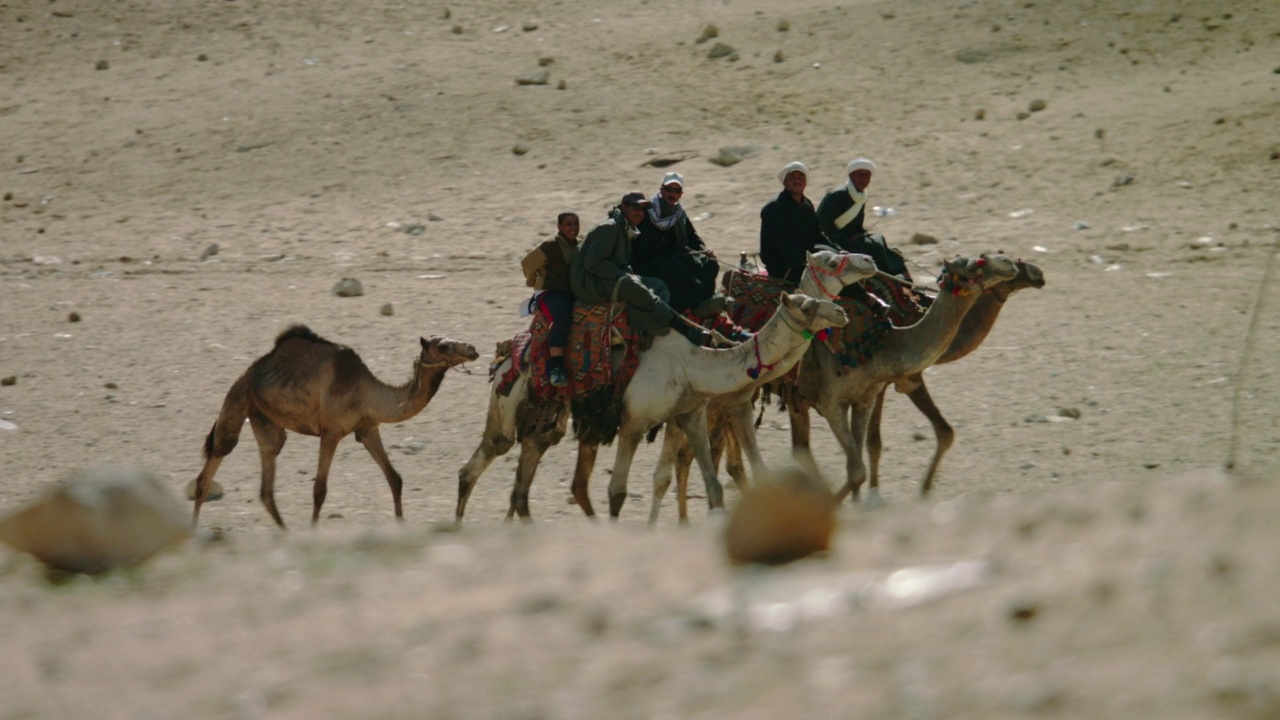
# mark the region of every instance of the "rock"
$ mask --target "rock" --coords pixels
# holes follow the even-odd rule
[[[920,245],[927,245],[936,244],[940,241],[936,237],[928,234],[916,232],[912,235],[909,241],[911,244]]]
[[[78,312],[73,311],[68,314],[67,321],[71,323],[76,323],[80,322],[82,318]]]
[[[207,246],[201,254],[199,260],[202,262],[213,256],[217,255],[220,251],[220,247],[218,243],[212,243]]]
[[[717,155],[709,158],[709,161],[723,167],[728,167],[736,164],[746,158],[758,153],[759,148],[752,146],[728,146],[720,148]]]
[[[536,70],[517,77],[516,84],[521,86],[534,85],[544,85],[548,83],[550,74],[548,70],[544,68]]]
[[[109,69],[109,62],[106,60],[98,60],[95,65],[95,69],[100,71]]]
[[[411,235],[420,235],[424,233],[426,229],[425,225],[418,223],[412,223],[403,227],[401,231]]]
[[[555,62],[554,58],[549,56],[543,56],[538,59],[538,65],[541,67],[545,67],[550,65]]]
[[[363,289],[360,281],[354,278],[343,277],[333,288],[333,293],[340,297],[354,297],[363,295]]]
[[[438,222],[443,220],[443,218],[437,214],[433,212],[429,212],[426,219],[430,222]]]
[[[718,37],[719,33],[717,26],[712,24],[704,27],[703,31],[695,42],[698,44],[702,44],[711,39]]]
[[[224,487],[220,482],[213,480],[210,485],[210,489],[205,502],[210,502],[220,500],[224,497]],[[184,491],[185,497],[189,500],[194,500],[196,495],[196,481],[194,478],[185,486]]]
[[[567,88],[567,84],[565,80],[562,79],[557,82],[556,88],[559,90],[564,90]]]
[[[108,466],[77,473],[26,507],[0,521],[0,541],[21,552],[28,553],[53,570],[92,574],[139,564],[161,551],[187,539],[191,533],[191,521],[187,511],[155,475],[137,468],[125,466]]]
[[[790,22],[786,19],[780,19],[777,24],[776,29],[779,32],[785,32],[789,31],[790,27]]]
[[[975,111],[974,119],[980,121],[985,120],[985,109],[981,108]]]
[[[531,32],[537,30],[539,26],[537,22],[533,21],[524,21],[521,27],[522,31],[527,32]]]
[[[526,155],[529,152],[530,148],[522,143],[518,143],[512,147],[512,153],[518,156]]]
[[[785,60],[785,56],[782,50],[777,50],[774,55],[773,60],[776,63],[780,63]]]
[[[1073,419],[1080,419],[1082,415],[1080,410],[1078,408],[1070,407],[1059,408],[1058,414],[1059,416]]]
[[[715,59],[723,57],[736,56],[736,51],[733,47],[726,44],[717,42],[708,53],[708,58]]]
[[[1035,99],[1030,102],[1028,109],[1031,112],[1038,112],[1044,110],[1047,106],[1045,101],[1040,99]]]
[[[17,380],[17,376],[7,376],[0,379],[0,386],[12,386],[16,385]]]
[[[783,564],[827,550],[836,525],[835,514],[837,503],[824,481],[792,468],[754,482],[747,488],[728,519],[725,530],[726,552],[733,563]]]
[[[394,309],[392,303],[385,303],[380,309],[380,314],[384,316],[394,316]]]

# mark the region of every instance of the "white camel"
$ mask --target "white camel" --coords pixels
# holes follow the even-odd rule
[[[753,381],[740,390],[712,397],[707,404],[708,427],[720,432],[731,432],[735,446],[746,453],[753,475],[758,477],[767,470],[758,446],[753,421],[753,399],[760,387],[787,374],[808,350],[812,336],[808,336],[780,361],[763,370]],[[799,292],[809,296],[836,300],[843,288],[873,276],[878,272],[873,260],[867,255],[825,250],[806,254],[806,264],[799,283]],[[665,428],[660,458],[654,474],[654,489],[649,522],[657,522],[661,502],[671,484],[673,471],[678,474],[677,497],[679,520],[687,521],[687,483],[689,463],[693,460],[692,448],[678,425],[669,423]],[[737,457],[738,465],[729,469],[735,481],[740,487],[745,481],[745,474],[740,470],[741,458]],[[712,443],[712,465],[718,462],[719,443]]]
[[[863,457],[869,422],[879,395],[890,383],[905,382],[936,362],[949,348],[965,315],[986,290],[1017,275],[1019,269],[1013,260],[1001,253],[972,259],[961,258],[945,262],[939,282],[939,294],[920,321],[911,326],[890,328],[887,332],[882,345],[868,361],[853,368],[844,367],[840,359],[824,344],[814,344],[801,362],[797,393],[804,402],[789,404],[796,452],[816,471],[816,465],[808,446],[808,406],[812,406],[828,423],[846,455],[846,482],[837,494],[839,500],[851,493],[856,502],[868,472]],[[868,503],[879,503],[878,489],[868,492]]]
[[[656,337],[649,349],[640,352],[638,367],[622,399],[621,421],[616,433],[620,439],[610,491],[610,515],[616,518],[625,499],[626,476],[639,441],[649,429],[667,421],[677,423],[691,439],[713,506],[723,503],[706,438],[706,402],[712,396],[741,389],[755,380],[749,372],[779,363],[817,329],[842,326],[848,321],[843,311],[832,302],[799,295],[783,295],[773,316],[753,339],[733,348],[718,350],[696,347],[677,334]],[[554,401],[550,409],[530,401],[528,369],[522,372],[506,396],[493,392],[481,444],[459,473],[459,497],[456,517],[461,520],[468,497],[478,478],[495,457],[510,449],[517,438],[522,442],[516,482],[507,517],[529,518],[528,493],[541,455],[564,436],[567,417],[565,400]],[[580,441],[578,462],[573,485],[574,497],[586,515],[595,516],[586,488],[599,444]],[[510,358],[497,369],[498,375],[509,370]]]

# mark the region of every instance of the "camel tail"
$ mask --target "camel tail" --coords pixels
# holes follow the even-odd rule
[[[206,437],[203,454],[206,460],[226,456],[236,447],[240,434],[249,411],[249,397],[250,373],[246,372],[236,381],[228,392],[217,420]]]

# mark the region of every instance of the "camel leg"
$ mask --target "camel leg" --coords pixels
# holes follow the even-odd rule
[[[793,457],[802,469],[816,477],[822,476],[812,452],[810,445],[811,429],[811,419],[808,405],[792,401],[788,404],[787,409],[790,421]]]
[[[205,439],[204,450],[205,464],[197,478],[192,520],[193,525],[196,524],[202,504],[207,500],[214,477],[223,459],[232,452],[237,445],[245,420],[249,413],[248,391],[248,373],[240,377],[228,392],[218,418]]]
[[[724,445],[725,467],[726,471],[734,481],[739,490],[746,490],[749,481],[746,472],[746,467],[743,462],[743,456],[742,449],[731,432],[724,437]],[[761,469],[752,471],[757,478],[766,471],[761,458]],[[755,451],[758,455],[758,446]]]
[[[336,452],[336,448],[342,436],[330,434],[321,434],[320,439],[320,447],[317,474],[313,480],[313,505],[312,526],[317,525],[321,509],[327,493],[327,479],[332,462]]]
[[[883,446],[881,432],[881,422],[887,385],[876,397],[870,417],[866,440],[866,446],[868,458],[868,493],[879,493],[879,464]]]
[[[276,459],[284,445],[287,437],[284,429],[259,413],[250,414],[250,423],[259,448],[262,470],[260,488],[260,499],[278,526],[283,529],[286,527],[278,510],[274,498],[274,483],[276,468]]]
[[[671,484],[674,466],[678,462],[680,453],[680,446],[684,444],[684,435],[676,428],[674,423],[667,423],[664,429],[664,435],[659,458],[653,477],[653,494],[649,519],[649,525],[655,525],[658,519],[662,500]]]
[[[619,431],[617,438],[618,445],[612,475],[608,489],[610,506],[610,515],[612,520],[617,520],[627,496],[627,487],[629,470],[645,431],[640,432],[631,431],[625,432]]]
[[[681,431],[680,436],[680,446],[678,452],[675,470],[676,474],[677,493],[678,515],[679,521],[685,524],[688,520],[687,504],[688,496],[688,482],[691,466],[694,460],[694,454],[686,436]],[[667,427],[671,427],[675,423],[670,423]]]
[[[454,519],[461,523],[469,497],[481,475],[488,468],[495,458],[508,452],[515,445],[518,399],[505,398],[492,389],[484,430],[481,441],[469,460],[459,471],[458,500]],[[528,384],[521,378],[511,392],[512,396],[523,393]],[[504,372],[508,365],[504,364],[499,372]]]
[[[717,477],[715,465],[712,461],[709,439],[707,431],[706,411],[705,406],[696,411],[677,419],[685,433],[701,470],[706,488],[708,502],[710,510],[724,509],[723,488]]]
[[[930,422],[934,429],[936,441],[935,451],[929,467],[921,487],[921,495],[928,495],[932,489],[934,477],[939,467],[942,457],[953,444],[955,436],[954,430],[945,419],[933,401],[925,385],[921,383],[907,395],[916,407],[922,412]]]
[[[524,437],[521,443],[521,451],[517,467],[516,481],[514,485],[506,518],[508,522],[518,515],[524,522],[532,521],[528,504],[529,494],[536,471],[545,452],[561,438],[557,435],[553,440],[540,432]]]
[[[741,490],[746,487],[746,478],[742,463],[742,455],[745,453],[753,475],[759,478],[768,470],[759,449],[753,419],[753,407],[749,404],[743,404],[728,411],[727,418],[730,432],[725,432],[724,440],[721,444],[731,448],[727,470]]]
[[[851,495],[854,502],[860,500],[860,488],[866,479],[867,471],[862,455],[870,416],[872,403],[855,403],[850,406],[841,406],[834,412],[825,415],[846,455],[846,483],[836,495],[836,503],[842,501],[846,495]],[[876,502],[868,498],[868,502]]]
[[[574,474],[571,489],[574,499],[587,517],[594,519],[595,515],[588,491],[590,478],[595,465],[600,445],[579,442]]]
[[[395,516],[399,521],[403,521],[402,505],[401,501],[403,482],[401,477],[391,464],[381,440],[379,429],[376,425],[370,429],[363,432],[357,432],[356,438],[367,450],[382,471],[388,483],[392,494]]]

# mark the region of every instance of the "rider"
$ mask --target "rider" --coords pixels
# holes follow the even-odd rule
[[[760,212],[760,256],[769,276],[797,283],[805,267],[806,253],[816,251],[816,246],[826,242],[820,230],[814,204],[805,196],[808,168],[804,163],[795,160],[783,167],[778,176],[784,188],[775,199],[766,204]]]
[[[547,369],[547,380],[553,386],[564,387],[570,384],[564,360],[571,325],[574,300],[569,271],[570,264],[579,247],[580,219],[575,212],[568,211],[557,214],[557,236],[540,244],[522,260],[527,283],[539,292],[535,295],[539,309],[551,323],[548,334],[549,358]]]
[[[663,279],[671,293],[670,304],[678,312],[692,311],[700,317],[714,317],[726,308],[724,296],[716,294],[715,284],[720,270],[715,255],[700,238],[681,201],[685,180],[679,172],[670,172],[665,175],[639,227],[640,234],[635,243],[633,263],[638,273]]]
[[[695,344],[702,345],[710,340],[709,332],[688,326],[666,301],[667,285],[659,279],[637,275],[631,268],[632,248],[640,224],[652,203],[640,191],[624,194],[619,204],[611,211],[607,220],[590,231],[570,264],[570,279],[574,296],[583,303],[607,303],[616,299],[626,303],[630,324],[637,330],[663,336],[673,327]]]
[[[908,281],[911,277],[902,255],[887,245],[882,234],[868,232],[864,227],[866,192],[876,168],[875,164],[867,158],[859,157],[850,162],[846,168],[848,182],[827,192],[817,208],[817,216],[819,227],[829,244],[849,252],[869,254],[880,270]]]

